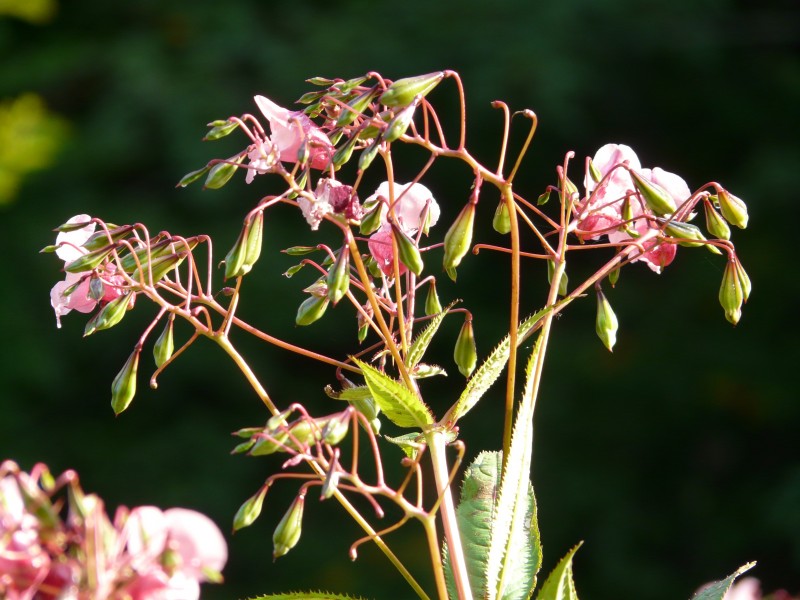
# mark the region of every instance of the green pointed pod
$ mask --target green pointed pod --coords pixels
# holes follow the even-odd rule
[[[562,296],[566,296],[568,287],[568,279],[566,271],[563,271],[560,278],[558,285],[558,295]],[[547,259],[547,267],[548,283],[552,284],[552,280],[555,270],[555,265],[554,261]]]
[[[383,141],[390,143],[400,138],[407,130],[412,123],[414,114],[419,101],[416,99],[411,104],[399,111],[389,124],[383,135]]]
[[[337,468],[337,464],[333,464],[329,470],[321,487],[320,500],[326,500],[333,496],[338,488],[338,484],[340,477],[340,473]]]
[[[222,120],[218,120],[208,124],[211,128],[202,139],[202,141],[212,141],[225,137],[234,131],[239,127],[239,121]]]
[[[203,186],[204,189],[220,189],[228,182],[239,167],[239,166],[247,155],[243,153],[225,162],[220,162],[211,167],[209,171]]]
[[[746,303],[748,300],[752,289],[752,285],[749,276],[744,269],[740,261],[737,256],[735,261],[737,274],[739,279],[743,294],[743,301]]]
[[[329,418],[321,428],[321,435],[324,442],[331,445],[337,445],[344,439],[348,432],[350,420],[346,413],[339,413]]]
[[[381,96],[379,100],[381,104],[391,107],[405,107],[412,103],[417,96],[423,97],[436,87],[440,81],[444,78],[445,72],[439,71],[423,75],[400,79],[393,82]]]
[[[110,255],[114,248],[111,244],[105,247],[85,254],[65,265],[64,271],[71,273],[79,273],[92,270],[98,266]]]
[[[105,247],[110,244],[117,242],[133,231],[134,227],[132,225],[120,226],[122,227],[109,228],[108,234],[104,229],[95,233],[81,246],[88,251],[98,250]]]
[[[251,525],[261,514],[264,499],[268,488],[264,485],[259,491],[244,502],[237,511],[233,520],[233,533]]]
[[[295,499],[277,526],[273,534],[273,558],[275,559],[286,554],[290,550],[295,547],[301,536],[301,529],[304,506],[304,494],[300,494]]]
[[[134,296],[134,293],[125,293],[109,302],[95,315],[87,322],[84,332],[84,337],[88,336],[97,331],[111,328],[120,322],[124,316]]]
[[[349,260],[349,247],[343,246],[328,272],[327,279],[327,295],[329,300],[335,305],[345,296],[349,288],[350,279]]]
[[[723,217],[731,224],[741,229],[747,228],[749,218],[748,214],[747,207],[744,201],[725,190],[720,188],[718,196],[719,207]]]
[[[424,265],[420,252],[415,241],[398,226],[392,222],[392,232],[397,244],[398,256],[400,262],[416,275],[420,275],[423,271]]]
[[[470,248],[473,232],[476,208],[476,203],[470,200],[464,207],[446,234],[444,240],[444,251],[443,268],[447,271],[454,270],[459,264]]]
[[[155,363],[158,368],[162,366],[172,357],[174,350],[173,323],[173,319],[170,315],[162,332],[156,341],[153,348],[153,354]]]
[[[225,257],[225,280],[245,275],[250,271],[260,255],[263,236],[263,211],[259,211],[250,218],[246,219],[237,241]]]
[[[464,377],[469,377],[475,369],[477,362],[477,351],[472,321],[471,317],[467,317],[463,324],[456,342],[454,350],[454,360],[459,370]]]
[[[255,442],[252,446],[247,454],[250,456],[264,456],[273,454],[277,452],[286,452],[286,448],[288,437],[288,431],[284,430],[265,436],[254,436]]]
[[[600,339],[609,351],[613,351],[613,347],[616,342],[616,336],[618,329],[618,320],[610,304],[602,291],[603,290],[597,289],[597,296],[596,333]]]
[[[662,187],[646,179],[630,168],[629,172],[637,189],[647,205],[657,216],[664,216],[674,213],[677,209],[675,201],[669,192]]]
[[[707,228],[710,233],[720,239],[729,240],[731,232],[727,222],[716,210],[713,206],[711,202],[704,202],[704,208]]]
[[[332,161],[335,168],[338,169],[349,161],[358,141],[358,137],[354,136],[349,139],[336,150],[333,155]]]
[[[359,226],[359,230],[362,235],[370,235],[379,229],[381,225],[382,209],[382,202],[376,202],[374,207],[369,210],[362,218]]]
[[[668,221],[664,226],[664,232],[668,235],[679,240],[678,244],[685,247],[697,247],[705,245],[706,238],[697,226],[687,223],[675,221]]]
[[[313,323],[323,316],[327,308],[329,301],[328,296],[321,296],[311,295],[299,306],[295,320],[297,325],[305,326]]]
[[[135,395],[136,389],[136,381],[140,349],[136,348],[126,361],[122,368],[113,380],[111,388],[112,395],[111,406],[116,416],[128,408]]]
[[[591,178],[595,183],[599,183],[602,178],[602,174],[596,167],[591,159],[589,159],[589,173]]]
[[[186,174],[181,179],[175,186],[183,188],[196,181],[205,175],[208,174],[212,167],[208,165],[204,167]]]
[[[426,316],[432,316],[441,313],[443,309],[438,296],[435,279],[431,279],[428,290],[425,303],[425,312]]]
[[[537,201],[537,206],[541,206],[546,204],[549,200],[551,194],[551,190],[549,187],[547,190],[538,196]]]
[[[347,104],[347,108],[342,110],[336,121],[336,127],[343,127],[351,124],[359,116],[363,114],[377,94],[376,88],[370,88],[357,96]]]
[[[376,138],[366,149],[364,149],[359,157],[358,164],[358,171],[365,171],[371,164],[378,153],[380,146],[380,138]]]
[[[619,279],[621,268],[617,267],[608,273],[608,280],[611,286],[615,287]]]
[[[741,306],[744,300],[745,292],[739,272],[736,266],[737,260],[733,257],[728,260],[725,268],[718,297],[725,314],[726,319],[733,324],[737,324],[741,317]],[[749,285],[749,277],[747,281]]]
[[[189,255],[188,251],[181,251],[154,259],[149,263],[142,263],[142,270],[145,277],[149,277],[149,273],[152,273],[152,286],[157,283],[168,273],[181,264],[184,259]]]
[[[495,231],[501,234],[508,234],[511,230],[511,223],[510,216],[507,204],[502,198],[499,202],[493,217],[492,225]]]

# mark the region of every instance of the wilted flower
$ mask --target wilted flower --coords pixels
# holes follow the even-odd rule
[[[357,219],[361,217],[361,207],[357,196],[353,191],[352,187],[332,179],[322,177],[318,182],[312,199],[305,195],[301,195],[298,199],[298,204],[304,217],[313,230],[317,230],[321,222],[327,214],[333,213],[342,214],[348,219]]]
[[[595,240],[606,234],[610,243],[625,243],[640,237],[649,231],[658,229],[653,221],[647,218],[655,215],[642,198],[630,175],[629,169],[636,172],[640,177],[664,190],[678,207],[692,195],[688,186],[681,177],[657,167],[653,169],[642,168],[636,153],[628,146],[620,144],[607,144],[599,149],[592,160],[593,173],[587,173],[584,182],[588,198],[578,205],[577,220],[578,234],[585,239]],[[644,253],[634,257],[633,261],[642,260],[652,270],[658,273],[674,259],[677,246],[652,238],[643,243]],[[624,215],[626,199],[630,213]],[[633,219],[626,227],[622,225],[629,219]]]

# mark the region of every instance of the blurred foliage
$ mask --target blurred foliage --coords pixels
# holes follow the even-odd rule
[[[682,174],[693,188],[715,177],[750,205],[751,225],[735,239],[755,290],[736,329],[725,321],[716,299],[723,264],[685,247],[661,277],[635,264],[607,294],[620,320],[619,342],[611,356],[594,337],[594,301],[579,304],[558,320],[538,410],[533,467],[547,571],[577,540],[587,540],[574,563],[580,595],[599,598],[687,598],[695,587],[753,559],[766,589],[800,590],[800,405],[794,379],[800,354],[796,340],[798,287],[793,250],[800,121],[800,20],[796,0],[565,0],[558,2],[451,0],[392,3],[369,0],[199,3],[189,0],[63,3],[48,25],[0,17],[0,99],[36,94],[71,127],[51,168],[22,180],[15,203],[0,206],[3,360],[0,364],[0,453],[27,468],[40,459],[57,471],[75,467],[85,488],[116,504],[186,505],[208,513],[223,525],[279,462],[230,456],[230,431],[263,422],[267,416],[235,370],[210,344],[199,343],[160,378],[158,390],[142,389],[128,412],[114,420],[108,404],[110,383],[153,313],[144,302],[114,331],[80,340],[84,318],[71,313],[57,332],[47,293],[59,276],[57,259],[36,252],[54,240],[50,228],[83,211],[118,223],[141,221],[154,231],[212,235],[219,258],[235,240],[243,213],[271,184],[264,176],[248,187],[240,180],[217,192],[173,188],[183,174],[242,147],[242,138],[201,144],[207,121],[256,109],[250,98],[259,92],[286,106],[305,90],[303,80],[314,75],[351,77],[374,69],[393,78],[447,68],[459,70],[466,84],[470,142],[478,158],[496,161],[502,116],[488,102],[504,98],[514,110],[530,107],[540,116],[539,132],[515,186],[533,198],[551,182],[566,150],[576,150],[573,180],[581,181],[581,160],[607,141],[631,144],[645,163]],[[305,586],[379,597],[385,585],[404,598],[406,586],[375,549],[364,545],[355,564],[347,561],[347,547],[361,534],[335,505],[309,501],[302,540],[294,551],[272,566],[270,536],[295,491],[288,486],[275,487],[257,524],[231,538],[227,585],[203,590],[206,598],[232,598]],[[289,280],[279,275],[294,262],[277,250],[318,240],[289,209],[269,214],[263,259],[247,278],[240,313],[276,335],[332,353],[343,336],[336,317],[299,330],[291,323],[308,281],[300,274]],[[318,413],[331,409],[321,390],[332,372],[238,336],[242,351],[278,402],[307,401]],[[485,289],[485,270],[502,273],[503,259],[483,252],[459,269],[459,284],[472,284],[478,351],[487,353],[501,335],[506,294]],[[425,182],[443,206],[442,224],[453,220],[472,182],[466,170],[439,160]],[[490,397],[462,425],[470,457],[482,446],[499,446],[500,410]],[[423,579],[427,566],[412,525],[387,540]],[[529,265],[524,299],[530,312],[543,302],[545,266]],[[488,225],[496,204],[488,194],[477,210],[487,226],[475,234],[499,243]],[[18,139],[0,149],[15,160],[31,160]],[[569,264],[571,282],[591,272],[590,258]],[[431,383],[427,397],[453,396],[453,382]],[[435,103],[454,102],[453,88],[443,85],[430,96]],[[442,301],[472,295],[443,285]],[[176,327],[176,343],[190,334]],[[524,131],[511,136],[519,148]]]
[[[0,15],[8,15],[36,24],[42,24],[47,23],[53,19],[57,9],[57,5],[55,0],[0,0]]]

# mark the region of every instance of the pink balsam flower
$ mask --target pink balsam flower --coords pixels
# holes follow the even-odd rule
[[[640,176],[664,189],[673,199],[676,206],[680,207],[692,194],[682,177],[659,168],[642,168],[638,157],[630,147],[622,144],[607,144],[599,149],[592,160],[599,182],[587,172],[584,182],[587,194],[586,200],[579,203],[576,215],[578,235],[584,239],[597,240],[605,234],[611,244],[631,243],[648,233],[658,231],[653,214],[639,194],[628,169],[637,172]],[[652,270],[657,273],[672,262],[676,253],[676,245],[664,242],[656,237],[651,237],[641,244],[644,251],[634,255],[631,262],[642,261]],[[626,220],[623,215],[626,199],[629,203],[629,217],[633,220],[624,226]]]
[[[393,258],[390,218],[406,233],[410,236],[416,233],[421,229],[426,230],[438,221],[440,214],[440,208],[429,189],[420,183],[394,184],[394,203],[390,205],[390,182],[382,182],[374,194],[365,201],[365,205],[381,202],[381,227],[370,238],[368,244],[371,254],[384,274],[388,276],[393,276],[392,262]],[[406,273],[406,266],[400,263],[399,268],[400,274]]]

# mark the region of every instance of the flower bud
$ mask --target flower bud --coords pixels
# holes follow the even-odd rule
[[[204,183],[203,189],[219,189],[224,186],[228,182],[239,167],[239,165],[247,155],[243,153],[225,162],[220,162],[211,167]]]
[[[668,191],[662,187],[644,178],[635,171],[631,169],[629,171],[635,185],[648,207],[658,216],[664,216],[674,213],[677,208],[675,201]]]
[[[135,395],[136,389],[136,380],[140,350],[137,348],[128,358],[120,371],[114,379],[111,388],[112,393],[111,406],[116,416],[128,408]]]
[[[472,323],[472,319],[468,316],[463,324],[456,342],[454,350],[454,360],[460,371],[465,377],[469,377],[475,369],[477,361],[477,352],[476,345]]]
[[[725,312],[726,319],[733,324],[737,324],[741,317],[741,306],[745,295],[740,276],[736,266],[736,258],[730,258],[727,263],[725,268],[719,293],[719,300],[721,305]],[[747,280],[749,284],[749,277]]]
[[[345,296],[349,288],[350,279],[349,262],[349,248],[343,245],[334,263],[329,269],[327,279],[327,296],[335,306],[341,298]]]
[[[421,274],[424,264],[419,250],[415,241],[400,227],[392,222],[392,232],[397,245],[398,255],[399,260],[411,271],[417,275]]]
[[[735,226],[742,229],[746,228],[748,223],[749,218],[746,204],[739,198],[730,193],[726,190],[720,188],[718,196],[719,207],[723,217],[730,223]]]
[[[173,326],[173,319],[170,317],[167,321],[166,326],[155,343],[153,349],[153,354],[156,366],[159,367],[163,366],[172,356],[174,349]]]
[[[400,138],[406,131],[411,124],[413,120],[414,113],[420,99],[415,99],[411,104],[399,111],[392,121],[389,124],[383,135],[383,141],[390,143]]]
[[[476,204],[472,201],[464,206],[464,207],[455,221],[451,226],[445,236],[444,241],[444,252],[443,267],[448,272],[455,269],[459,264],[468,251],[471,245],[476,208]]]
[[[568,284],[568,279],[566,271],[562,271],[560,279],[558,285],[558,295],[562,296],[566,296],[567,292]],[[547,263],[548,283],[552,284],[552,278],[554,274],[555,270],[555,265],[554,261],[548,259]]]
[[[300,494],[295,499],[279,523],[274,532],[273,537],[273,558],[275,559],[284,555],[296,545],[300,538],[301,534],[301,528],[304,505],[304,494]]]
[[[124,316],[134,295],[133,293],[126,293],[110,301],[95,315],[88,321],[84,331],[84,337],[88,336],[97,331],[111,328],[120,322]]]
[[[303,326],[309,325],[316,321],[323,316],[327,307],[329,300],[327,296],[322,296],[310,295],[299,307],[296,316],[296,324]]]
[[[706,227],[710,233],[720,239],[726,240],[730,240],[730,228],[724,218],[716,211],[711,202],[705,202],[704,205],[706,221]]]
[[[613,347],[616,342],[616,336],[618,328],[618,320],[602,290],[597,289],[597,303],[596,332],[598,336],[609,351],[613,351]]]
[[[391,107],[405,107],[412,103],[417,96],[423,97],[429,93],[444,77],[444,72],[440,71],[423,75],[400,79],[392,83],[385,92],[381,95],[379,100],[381,104]]]
[[[511,225],[510,216],[507,204],[503,199],[501,199],[494,214],[492,223],[494,230],[501,234],[508,234],[511,229]]]
[[[432,316],[443,311],[437,292],[435,279],[431,278],[425,303],[425,312],[426,316]]]
[[[237,511],[233,520],[233,533],[251,525],[258,517],[261,513],[264,499],[268,488],[264,486],[255,494],[244,502]]]

